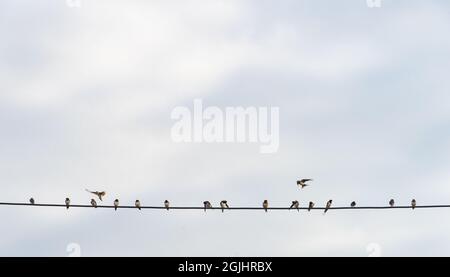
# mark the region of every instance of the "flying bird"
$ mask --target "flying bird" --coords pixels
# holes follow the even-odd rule
[[[141,204],[139,200],[136,200],[135,203],[135,207],[139,209],[140,211],[141,209]]]
[[[95,208],[97,208],[97,204],[95,200],[96,199],[91,199],[91,205]]]
[[[105,197],[106,193],[105,191],[91,191],[87,189],[84,189],[88,192],[95,195],[99,198],[100,201],[103,201],[103,199],[101,198]]]
[[[312,179],[302,179],[297,181],[297,185],[303,189],[305,187],[310,185],[306,183],[314,180]]]
[[[229,208],[228,204],[226,200],[224,200],[220,202],[220,205],[222,209],[222,211],[223,213],[225,208],[228,209],[229,209]]]
[[[117,211],[119,204],[119,200],[117,199],[115,199],[114,203],[114,207],[116,211]]]
[[[295,208],[296,209],[299,211],[299,202],[297,200],[293,200],[295,201],[292,201],[292,204],[289,209]]]
[[[309,210],[313,209],[315,204],[313,202],[309,202],[308,211],[311,211]]]
[[[207,211],[205,210],[212,208],[212,206],[210,202],[209,201],[205,201],[203,202],[204,208],[205,213]]]
[[[266,212],[267,212],[269,204],[268,205],[268,200],[264,200],[263,203],[263,207],[265,211]]]
[[[353,203],[352,201],[350,206],[353,208],[356,206],[356,202],[354,200]]]
[[[394,207],[395,202],[394,199],[391,199],[389,202],[390,207]]]
[[[69,209],[70,203],[70,199],[68,198],[66,198],[65,201],[66,208]]]
[[[324,215],[330,208],[332,203],[332,200],[329,200],[326,205],[326,207],[324,211]]]
[[[168,200],[165,200],[164,203],[164,205],[167,210],[168,212],[169,210],[170,204]]]
[[[29,201],[32,206],[33,204],[34,206],[35,202],[34,198],[30,198]]]
[[[416,201],[414,198],[411,202],[412,209],[415,209],[416,205]]]

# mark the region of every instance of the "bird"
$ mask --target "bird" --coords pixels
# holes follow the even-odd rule
[[[299,202],[297,200],[293,200],[295,201],[292,201],[292,204],[289,209],[295,208],[296,209],[299,211]]]
[[[29,201],[32,206],[33,204],[34,206],[35,202],[34,198],[30,198]]]
[[[350,205],[352,208],[356,206],[356,202],[354,201],[353,202],[352,201]]]
[[[297,185],[303,189],[304,187],[309,186],[307,183],[308,182],[313,181],[313,179],[302,179],[297,181]]]
[[[222,211],[223,213],[225,208],[229,209],[229,208],[228,204],[226,200],[224,200],[220,202],[220,205],[222,209]]]
[[[135,203],[135,207],[139,209],[140,211],[141,209],[141,205],[140,200],[136,200]]]
[[[330,209],[332,202],[332,200],[329,200],[326,205],[326,207],[324,211],[324,215],[328,210],[329,209]]]
[[[168,200],[165,200],[164,203],[164,205],[167,210],[168,212],[169,210],[170,204]]]
[[[268,210],[268,205],[269,207],[268,200],[264,200],[263,203],[263,207],[266,213]]]
[[[105,197],[106,193],[105,191],[91,191],[87,189],[84,189],[88,192],[95,195],[99,198],[100,201],[103,201],[103,199],[101,198]]]
[[[394,207],[395,202],[394,199],[391,199],[389,202],[390,207]]]
[[[313,209],[315,204],[313,202],[309,202],[308,211],[311,211],[309,210]]]
[[[204,208],[205,213],[207,211],[205,210],[212,208],[212,206],[210,202],[209,201],[205,201],[203,202]]]
[[[97,208],[97,204],[95,200],[96,199],[91,199],[91,205],[95,208]]]
[[[119,205],[119,201],[120,200],[116,199],[114,201],[114,206],[115,210],[117,210]]]
[[[65,200],[66,209],[69,209],[70,204],[70,200],[71,199],[67,198]]]
[[[414,199],[412,199],[411,203],[412,209],[415,209],[416,205],[416,200]]]

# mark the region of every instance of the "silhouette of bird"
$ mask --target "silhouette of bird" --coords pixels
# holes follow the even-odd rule
[[[332,200],[329,200],[326,205],[326,207],[324,211],[324,215],[326,213],[331,206],[332,202]]]
[[[71,199],[67,198],[65,200],[66,209],[69,209],[70,204],[70,200]]]
[[[310,185],[306,183],[314,180],[312,179],[302,179],[297,181],[297,185],[303,189],[305,187]]]
[[[295,208],[296,209],[299,211],[299,202],[297,200],[293,200],[295,201],[292,201],[292,204],[289,209]]]
[[[268,207],[269,205],[268,200],[264,200],[263,203],[263,207],[265,211],[266,213],[268,209]]]
[[[205,213],[207,211],[205,210],[212,208],[212,206],[210,202],[209,201],[205,201],[203,202],[204,208]]]
[[[93,199],[91,199],[91,205],[96,208],[97,208],[97,204],[95,200]]]
[[[412,209],[415,209],[416,205],[416,200],[414,199],[412,199],[411,203]]]
[[[356,206],[356,202],[354,200],[352,203],[351,201],[351,206],[352,208]]]
[[[140,211],[141,209],[141,204],[139,200],[136,200],[135,203],[135,207],[139,209]]]
[[[395,203],[394,199],[391,199],[389,202],[390,207],[394,207]]]
[[[220,202],[220,205],[222,209],[222,211],[223,213],[225,208],[228,209],[229,209],[229,208],[228,204],[226,200],[224,200]]]
[[[35,202],[34,198],[30,198],[29,201],[32,206],[33,204],[34,206]]]
[[[311,211],[309,210],[313,209],[315,204],[313,202],[309,202],[308,211]]]
[[[104,191],[91,191],[87,189],[84,189],[88,192],[95,195],[99,198],[100,201],[104,201],[101,199],[106,196],[106,192]]]
[[[119,205],[119,201],[120,200],[116,199],[114,201],[114,207],[117,212],[117,210]]]
[[[167,200],[165,200],[164,203],[164,205],[167,210],[168,212],[170,207],[170,202]]]

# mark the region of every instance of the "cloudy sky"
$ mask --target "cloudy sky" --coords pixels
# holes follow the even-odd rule
[[[304,0],[150,1],[4,0],[0,5],[0,201],[27,202],[32,195],[38,203],[63,203],[66,196],[74,203],[88,204],[91,198],[83,189],[107,190],[106,204],[119,197],[122,204],[133,204],[138,197],[144,205],[160,205],[167,198],[175,205],[200,205],[207,199],[215,205],[226,198],[232,206],[259,206],[265,198],[274,206],[286,206],[296,198],[303,207],[311,200],[322,206],[330,198],[337,205],[348,205],[354,199],[361,205],[386,205],[390,198],[405,206],[415,197],[419,204],[450,203],[450,49],[448,1],[383,0],[380,8],[368,8],[365,0]],[[1,206],[0,256],[68,256],[74,251],[83,256],[345,256],[450,255],[450,210],[331,211],[325,216],[320,212],[252,211],[204,212],[196,211],[108,210],[14,207]],[[175,143],[171,137],[171,113],[177,105],[192,108],[194,99],[202,99],[204,106],[231,107],[280,107],[280,149],[274,154],[261,154],[256,143]],[[311,187],[300,191],[294,182],[302,176],[316,179]]]

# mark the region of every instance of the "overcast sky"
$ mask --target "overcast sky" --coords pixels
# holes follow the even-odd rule
[[[368,8],[365,0],[201,1],[137,1],[102,0],[88,1],[42,0],[2,0],[0,9],[0,201],[27,202],[32,195],[40,203],[62,203],[69,196],[73,203],[88,204],[91,198],[83,189],[107,190],[106,205],[119,198],[122,204],[133,204],[137,198],[145,205],[161,205],[166,198],[174,205],[201,205],[205,199],[215,204],[226,198],[231,206],[258,206],[267,198],[272,206],[288,205],[296,198],[303,207],[311,200],[322,207],[329,198],[336,205],[347,205],[355,199],[359,205],[386,205],[391,197],[399,204],[408,205],[413,197],[420,204],[450,203],[450,47],[449,1],[383,0],[380,8]],[[183,211],[61,209],[1,206],[0,256],[68,256],[67,246],[74,243],[80,247],[83,256],[368,256],[372,245],[381,256],[414,255],[450,255],[450,210],[331,211],[324,216],[322,212],[250,211],[209,212]],[[176,106],[192,107],[196,97],[206,106],[280,107],[280,147],[276,154],[259,154],[259,143],[174,143],[171,137],[171,113]],[[301,177],[315,178],[313,185],[300,191],[294,182]]]

